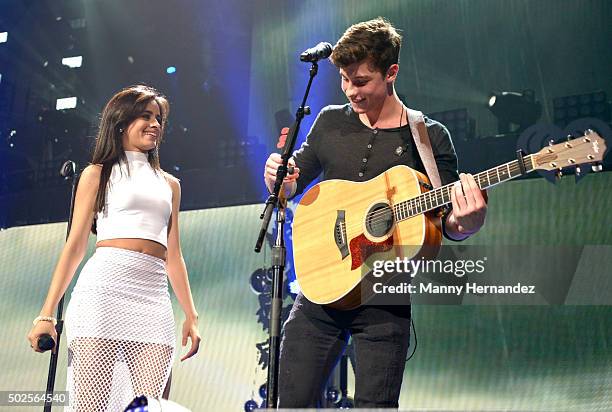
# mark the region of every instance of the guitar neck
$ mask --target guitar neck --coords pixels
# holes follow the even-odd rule
[[[404,220],[451,203],[451,193],[454,183],[453,183],[428,191],[414,198],[394,204],[394,209],[395,219],[399,221]],[[483,190],[513,179],[523,174],[519,165],[519,159],[501,165],[476,174],[474,177],[480,189]],[[533,155],[527,155],[522,158],[526,174],[534,170]]]

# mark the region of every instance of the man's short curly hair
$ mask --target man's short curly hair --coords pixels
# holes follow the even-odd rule
[[[336,44],[330,58],[334,65],[340,68],[344,68],[354,63],[370,58],[374,67],[384,75],[390,66],[399,63],[399,57],[402,37],[390,22],[381,17],[375,19],[355,24],[348,28]]]

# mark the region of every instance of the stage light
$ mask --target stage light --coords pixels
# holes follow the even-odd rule
[[[259,408],[258,404],[253,400],[252,399],[245,402],[244,409],[245,412],[250,412],[255,410]]]
[[[488,109],[498,118],[498,125],[499,133],[518,132],[535,123],[540,117],[542,110],[541,104],[535,100],[534,92],[531,90],[526,90],[522,92],[505,92],[493,93],[488,100]],[[515,125],[514,129],[510,125]]]
[[[338,401],[340,397],[340,393],[338,389],[332,386],[333,387],[328,387],[326,391],[326,400],[331,403],[334,404]]]
[[[8,39],[8,32],[0,32],[0,43],[6,43]]]
[[[176,67],[172,66],[168,66],[170,67],[167,67],[166,72],[168,74],[174,74],[176,71]]]
[[[254,271],[250,276],[250,286],[253,293],[257,295],[270,292],[271,274],[271,269],[266,270],[266,269],[259,268]]]
[[[611,107],[605,91],[601,90],[589,93],[553,98],[553,105],[554,110],[553,114],[554,122],[557,126],[564,127],[571,122],[580,118],[591,117],[599,119],[605,122],[610,122],[611,118]]]
[[[56,104],[56,110],[60,110],[71,109],[76,108],[77,104],[77,97],[70,97],[66,98],[63,98],[57,99]]]
[[[81,56],[76,56],[72,57],[68,57],[62,58],[62,64],[68,67],[73,68],[77,68],[82,66],[83,57]]]

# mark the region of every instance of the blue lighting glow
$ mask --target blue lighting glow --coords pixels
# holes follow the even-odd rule
[[[172,66],[168,66],[170,67],[167,67],[166,72],[168,74],[174,74],[176,71],[176,67]]]

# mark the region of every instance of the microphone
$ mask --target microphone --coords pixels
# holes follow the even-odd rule
[[[332,45],[327,42],[321,42],[315,46],[304,51],[300,56],[300,60],[303,62],[317,62],[318,60],[327,58],[331,55],[332,51]]]
[[[43,351],[47,351],[53,349],[55,346],[55,342],[52,337],[48,334],[44,334],[39,336],[38,343],[38,348]]]

